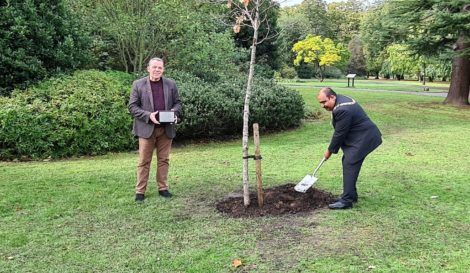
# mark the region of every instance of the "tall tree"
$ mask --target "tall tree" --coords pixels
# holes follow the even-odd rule
[[[279,45],[279,51],[281,55],[281,60],[285,66],[292,66],[295,56],[292,50],[293,45],[297,42],[306,38],[309,33],[309,27],[310,23],[300,7],[295,5],[294,7],[290,7],[281,9],[279,20],[280,33],[278,37],[277,42]]]
[[[348,53],[345,47],[341,43],[335,44],[331,39],[327,38],[324,39],[320,36],[313,36],[309,35],[306,39],[300,41],[295,44],[292,50],[296,53],[296,57],[294,61],[294,65],[299,65],[303,62],[304,63],[313,63],[317,68],[320,75],[320,81],[323,81],[325,68],[331,66],[340,64],[342,61],[344,64],[348,57]]]
[[[360,34],[363,44],[363,48],[366,61],[367,71],[368,74],[374,74],[377,79],[387,56],[385,49],[389,45],[404,39],[406,31],[401,25],[384,19],[389,17],[390,5],[388,2],[383,2],[372,6],[365,14],[360,27]]]
[[[328,4],[327,9],[327,15],[330,22],[334,22],[331,26],[335,40],[344,44],[348,44],[352,37],[359,34],[360,23],[365,12],[365,5],[363,1],[357,0],[347,0],[349,1],[335,2]]]
[[[361,41],[359,35],[354,35],[356,36],[353,36],[348,45],[348,49],[350,53],[350,57],[347,68],[348,72],[348,73],[352,73],[360,75],[366,75],[367,68],[366,66],[366,62],[363,50],[362,42]]]
[[[455,105],[469,105],[470,71],[470,42],[469,38],[470,28],[470,4],[465,0],[450,0],[446,1],[434,0],[410,0],[406,1],[394,0],[390,0],[391,8],[389,21],[402,25],[409,31],[406,39],[417,53],[428,55],[437,55],[443,51],[452,49],[453,53],[451,82],[448,94],[444,102]]]
[[[209,81],[217,80],[221,73],[234,71],[235,48],[231,33],[225,28],[221,28],[216,20],[216,15],[226,12],[223,8],[217,5],[208,5],[198,0],[144,0],[140,1],[122,0],[68,0],[75,10],[89,26],[90,30],[94,32],[98,44],[103,44],[102,53],[109,57],[112,68],[131,72],[139,72],[144,70],[150,57],[157,56],[164,58],[168,69],[176,69],[185,71]]]
[[[332,27],[333,23],[329,19],[327,13],[327,6],[326,1],[322,0],[304,0],[301,5],[304,13],[310,23],[309,34],[315,35],[319,35],[323,37],[331,38],[335,38]]]

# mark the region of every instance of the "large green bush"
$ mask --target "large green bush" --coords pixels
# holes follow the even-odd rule
[[[136,148],[136,139],[131,136],[132,118],[128,112],[127,107],[132,81],[135,76],[120,72],[102,72],[90,70],[77,72],[70,76],[64,76],[46,81],[25,91],[13,91],[11,98],[0,98],[0,159],[23,157],[30,158],[63,157],[100,154],[112,151],[124,151]],[[246,78],[240,75],[225,79],[215,84],[206,82],[186,73],[174,71],[168,75],[176,80],[183,103],[183,121],[178,127],[177,139],[217,138],[240,135],[242,130],[242,116]],[[272,80],[255,79],[250,107],[251,111],[250,123],[258,122],[262,131],[270,131],[281,130],[298,126],[304,114],[302,98],[297,92],[275,84]]]
[[[42,158],[50,156],[55,158],[87,154],[99,154],[111,151],[119,151],[133,148],[133,141],[130,130],[131,122],[126,107],[129,90],[133,77],[128,74],[117,72],[80,71],[71,76],[66,76],[46,81],[39,85],[24,91],[14,91],[10,99],[2,98],[2,106],[0,110],[0,158],[8,158],[22,156],[30,158]]]
[[[70,12],[65,0],[51,0],[41,1],[26,0],[22,1],[0,1],[0,95],[9,95],[14,88],[24,88],[37,81],[57,73],[72,71],[87,64],[90,56],[88,51],[90,42],[88,34],[83,30],[74,13]]]
[[[223,79],[215,84],[209,84],[186,74],[178,73],[170,74],[177,82],[184,105],[184,120],[178,129],[178,138],[191,138],[224,137],[228,135],[237,135],[241,134],[243,122],[243,109],[246,87],[246,77],[238,75]],[[304,103],[302,97],[297,92],[276,84],[273,80],[259,78],[254,81],[250,105],[250,124],[258,122],[262,131],[276,131],[299,126],[304,114]]]

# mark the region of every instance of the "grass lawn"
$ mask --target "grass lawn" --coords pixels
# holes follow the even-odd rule
[[[366,159],[358,183],[359,201],[353,210],[335,211],[323,209],[310,213],[251,219],[231,219],[215,211],[215,203],[228,194],[241,189],[241,141],[186,145],[173,149],[170,172],[171,189],[175,196],[169,201],[157,196],[154,182],[150,183],[145,204],[134,204],[133,195],[137,153],[122,153],[103,156],[50,162],[0,163],[0,272],[401,272],[467,272],[470,267],[470,216],[467,204],[470,193],[470,152],[469,148],[470,122],[470,109],[441,105],[442,98],[438,98],[382,92],[365,92],[354,90],[340,91],[359,101],[382,131],[384,141],[381,147]],[[264,183],[266,187],[299,182],[321,158],[332,133],[328,113],[322,112],[320,120],[305,122],[301,128],[281,133],[261,136],[261,147]],[[317,187],[337,194],[341,193],[341,155],[335,155],[319,170]],[[318,111],[315,99],[317,88],[299,88],[309,108]],[[238,268],[230,267],[233,259],[241,259],[244,264]],[[251,164],[251,179],[254,187],[254,164]],[[151,182],[156,177],[152,168]]]
[[[342,79],[327,79],[323,82],[316,80],[288,80],[280,82],[282,84],[299,88],[319,88],[327,86],[333,87],[336,90],[370,90],[397,91],[414,92],[434,93],[437,92],[448,92],[449,86],[449,82],[427,82],[424,87],[421,82],[408,80],[393,80],[379,79],[381,80],[370,79],[366,80],[360,77],[355,79],[354,87],[347,87],[348,82],[346,78]],[[430,89],[427,91],[422,91],[425,86]],[[351,81],[350,85],[352,85]]]

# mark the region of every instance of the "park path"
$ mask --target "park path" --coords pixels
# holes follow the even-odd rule
[[[442,97],[446,97],[448,93],[446,92],[435,92],[415,91],[416,92],[409,91],[389,90],[372,89],[368,89],[354,88],[353,90],[361,91],[380,92],[398,93],[405,94],[419,95],[423,96]],[[346,90],[351,90],[351,88],[345,87],[344,88],[340,87],[336,87],[335,89]]]
[[[447,96],[447,92],[437,92],[415,91],[406,91],[394,90],[372,89],[359,88],[353,87],[355,88],[347,87],[333,87],[334,90],[350,90],[359,91],[380,92],[386,92],[393,93],[408,94],[425,96],[440,97],[445,97]],[[323,87],[328,87],[326,86],[312,86],[304,85],[288,84],[288,86],[293,87],[309,87],[319,89]]]

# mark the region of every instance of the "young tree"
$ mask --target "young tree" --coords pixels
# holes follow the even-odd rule
[[[249,130],[248,126],[249,122],[250,103],[256,59],[256,54],[257,46],[266,40],[273,37],[267,16],[260,16],[263,14],[269,14],[269,10],[278,8],[278,4],[274,1],[270,0],[228,0],[226,2],[228,7],[231,8],[232,16],[236,19],[233,27],[234,33],[239,33],[242,27],[248,27],[252,29],[251,46],[250,62],[247,83],[244,102],[243,119],[242,147],[243,157],[243,185],[244,205],[247,206],[250,204],[249,193],[248,156],[248,144]],[[259,35],[260,26],[267,23],[266,29],[269,30],[262,36]]]
[[[324,77],[324,71],[326,67],[336,65],[346,61],[348,56],[347,50],[345,48],[341,43],[335,44],[331,39],[327,38],[324,39],[320,36],[313,36],[309,35],[307,38],[294,44],[292,51],[296,53],[296,57],[294,61],[294,65],[300,65],[301,62],[308,63],[313,63],[317,68],[320,75],[320,81],[323,81]]]

